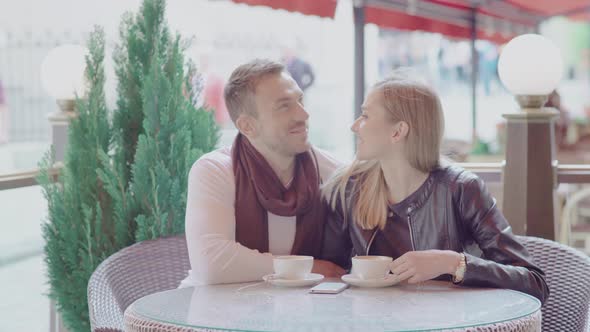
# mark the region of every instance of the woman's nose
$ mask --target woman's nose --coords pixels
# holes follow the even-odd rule
[[[358,127],[359,119],[356,119],[353,123],[350,129],[351,129],[352,132],[356,133],[358,131]]]

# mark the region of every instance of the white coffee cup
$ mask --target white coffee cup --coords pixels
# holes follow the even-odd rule
[[[367,280],[384,278],[390,272],[391,266],[393,260],[392,257],[386,256],[356,256],[352,258],[352,269],[351,273],[360,279]]]
[[[284,279],[303,279],[312,271],[314,258],[311,256],[289,255],[283,256],[275,256],[273,259],[273,266],[276,277]]]

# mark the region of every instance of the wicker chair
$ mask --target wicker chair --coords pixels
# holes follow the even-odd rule
[[[125,248],[109,257],[99,265],[89,280],[88,289],[88,301],[91,330],[95,332],[114,332],[123,331],[123,314],[126,308],[137,299],[156,292],[177,288],[181,280],[186,276],[190,266],[185,236],[177,236],[144,241]]]
[[[540,238],[520,236],[519,238],[540,268],[545,272],[546,280],[550,290],[550,296],[542,308],[542,332],[560,331],[577,332],[587,332],[590,304],[590,258],[577,250],[559,243]]]

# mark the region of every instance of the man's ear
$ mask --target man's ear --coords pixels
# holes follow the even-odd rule
[[[249,138],[254,138],[258,135],[257,129],[255,124],[255,120],[252,116],[245,114],[241,114],[236,121],[236,128],[244,135]]]
[[[398,122],[392,126],[392,137],[391,135],[392,142],[398,142],[404,139],[408,136],[409,130],[409,125],[404,121],[400,121]]]

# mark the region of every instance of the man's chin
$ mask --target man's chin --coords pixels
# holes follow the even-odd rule
[[[307,140],[293,141],[294,140],[287,141],[283,141],[283,143],[279,143],[274,145],[274,151],[280,152],[283,156],[295,156],[302,153],[309,151],[311,148],[311,143]]]
[[[295,146],[291,146],[287,149],[283,150],[289,155],[295,156],[309,151],[310,151],[311,147],[311,144],[309,143],[305,144],[303,144]]]

